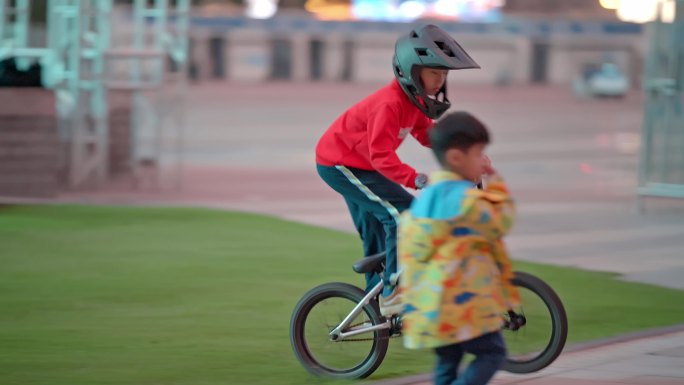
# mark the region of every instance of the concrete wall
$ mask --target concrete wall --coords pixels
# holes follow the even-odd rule
[[[271,80],[307,81],[312,80],[366,82],[384,82],[392,78],[391,62],[396,34],[377,32],[362,32],[352,35],[341,34],[271,33],[263,30],[245,29],[225,32],[220,34],[196,31],[192,35],[192,61],[197,70],[196,80],[200,81],[210,79],[243,82],[257,82]],[[599,63],[606,59],[613,60],[636,82],[640,76],[643,58],[643,36],[560,36],[544,40],[548,47],[545,68],[547,84],[569,84],[579,75],[586,64]],[[493,84],[498,82],[527,83],[531,81],[534,61],[533,45],[536,40],[527,36],[515,35],[467,35],[455,36],[460,43],[481,66],[481,70],[470,71],[466,77],[455,72],[449,76],[457,82],[468,84]],[[217,52],[216,45],[221,45],[221,52]],[[316,43],[320,52],[314,52]]]
[[[54,94],[50,91],[34,88],[0,88],[0,155],[0,196],[47,197],[55,196],[62,184],[60,173],[63,169],[64,161],[63,153],[58,136]]]
[[[68,186],[67,180],[69,147],[59,136],[54,91],[38,88],[0,88],[0,166],[0,196],[43,197],[53,197]],[[131,120],[130,93],[124,92],[110,93],[109,160],[109,175],[117,175],[126,173],[130,170],[129,161],[131,134]]]

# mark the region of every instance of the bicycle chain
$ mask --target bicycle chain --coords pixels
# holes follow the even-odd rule
[[[397,334],[385,337],[371,338],[362,338],[356,339],[346,338],[342,340],[336,341],[334,342],[350,342],[369,341],[382,340],[400,337],[402,335],[398,334]]]

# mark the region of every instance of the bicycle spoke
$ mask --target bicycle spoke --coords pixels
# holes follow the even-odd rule
[[[562,350],[567,334],[567,318],[561,302],[556,293],[543,281],[529,274],[523,273],[516,273],[515,283],[520,293],[522,306],[513,310],[515,314],[509,314],[516,319],[503,332],[509,354],[504,369],[516,373],[531,373],[545,367],[555,360]]]
[[[321,285],[312,289],[304,295],[295,308],[290,323],[290,333],[292,345],[297,358],[307,370],[313,374],[343,379],[353,379],[364,378],[376,370],[384,358],[388,347],[389,330],[384,329],[362,333],[362,329],[381,324],[384,320],[374,304],[361,306],[361,312],[347,322],[342,333],[358,331],[361,338],[332,338],[331,331],[339,328],[341,323],[363,299],[366,294],[362,289],[348,284],[335,282]]]
[[[325,319],[326,327],[320,330],[313,330],[307,326],[305,328],[305,334],[307,342],[316,340],[316,344],[320,349],[316,352],[312,352],[316,357],[320,364],[332,369],[343,370],[347,367],[355,365],[364,361],[367,357],[373,343],[372,341],[332,341],[329,336],[329,332],[338,326],[341,321],[346,317],[353,308],[355,304],[351,301],[340,298],[330,298],[320,302],[321,307],[315,307],[311,312],[310,317],[314,315],[318,316],[319,311]],[[353,329],[354,325],[364,325],[366,317],[365,314],[360,314],[357,318],[352,320],[350,326],[345,328],[344,332],[348,332]],[[312,346],[308,345],[312,351]],[[327,310],[333,310],[328,313]]]

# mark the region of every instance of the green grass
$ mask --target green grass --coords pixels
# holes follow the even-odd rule
[[[357,236],[253,215],[204,210],[79,207],[0,207],[0,385],[92,385],[96,384],[143,385],[309,384],[326,382],[310,378],[297,363],[290,348],[288,328],[291,311],[302,294],[315,285],[330,281],[343,281],[361,285],[362,279],[351,271],[350,264],[362,254]],[[569,311],[570,343],[623,334],[632,331],[684,322],[684,292],[616,280],[615,275],[523,263],[517,263],[515,268],[539,275],[556,289]],[[384,363],[372,379],[429,371],[433,362],[430,352],[405,351],[395,339]]]

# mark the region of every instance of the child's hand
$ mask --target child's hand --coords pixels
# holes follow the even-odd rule
[[[483,174],[486,175],[492,175],[496,173],[496,172],[492,166],[491,160],[490,159],[487,155],[483,155],[482,158],[482,164]]]

